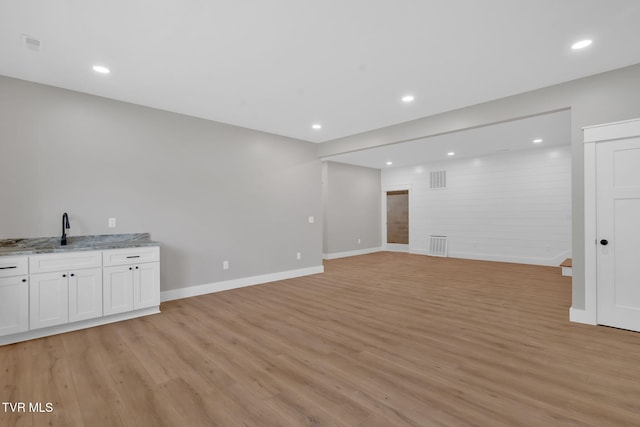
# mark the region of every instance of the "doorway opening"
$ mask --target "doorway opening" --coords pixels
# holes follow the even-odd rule
[[[386,191],[387,234],[387,244],[393,244],[409,245],[409,199],[408,190],[401,190],[397,191]]]

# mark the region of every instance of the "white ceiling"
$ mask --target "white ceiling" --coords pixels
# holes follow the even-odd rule
[[[326,141],[630,65],[640,62],[640,0],[283,0],[53,0],[1,0],[0,5],[0,74],[316,142]],[[22,33],[42,40],[43,49],[37,53],[22,46]],[[593,45],[584,51],[570,51],[570,44],[584,38],[593,38]],[[95,64],[104,64],[113,70],[109,76],[96,75],[90,68]],[[400,97],[411,92],[417,99],[410,105],[401,104]],[[324,127],[316,132],[310,127],[319,121]]]
[[[509,151],[529,150],[539,148],[571,144],[571,118],[569,109],[528,118],[425,138],[327,157],[321,160],[332,161],[380,169],[411,166],[437,162],[442,160],[478,157]],[[532,143],[537,139],[542,139],[541,143]],[[448,152],[454,152],[455,156],[449,156]],[[386,165],[389,160],[393,165]]]

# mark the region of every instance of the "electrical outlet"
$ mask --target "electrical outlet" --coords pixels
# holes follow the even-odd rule
[[[301,253],[299,252],[297,252],[297,260],[300,260],[301,258]]]
[[[309,216],[308,218],[308,222],[309,224],[313,224],[315,221],[314,217],[313,216]]]
[[[229,261],[225,261],[227,260],[223,261],[223,270],[225,270],[229,269]]]
[[[116,228],[116,218],[112,217],[111,217],[109,218],[108,219],[108,227],[111,228]]]
[[[360,246],[361,243],[361,241],[360,237],[357,241],[357,242]]]

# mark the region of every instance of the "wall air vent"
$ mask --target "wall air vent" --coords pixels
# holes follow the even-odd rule
[[[443,170],[439,171],[434,171],[430,172],[430,188],[433,189],[437,189],[446,188],[447,185],[446,180],[446,170]]]
[[[430,235],[429,238],[428,255],[431,256],[443,257],[447,257],[447,236],[435,235]]]
[[[38,52],[41,51],[42,47],[42,41],[39,39],[30,35],[22,34],[22,43],[24,47],[30,50]]]

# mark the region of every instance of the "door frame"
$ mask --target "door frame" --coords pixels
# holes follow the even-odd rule
[[[584,230],[585,258],[583,267],[584,275],[584,309],[570,308],[570,321],[595,325],[597,321],[597,196],[596,190],[597,178],[596,164],[597,160],[596,151],[596,144],[613,140],[630,138],[640,136],[640,119],[628,120],[586,127],[583,128],[584,138],[584,206],[585,226]]]
[[[381,205],[381,224],[382,246],[384,251],[406,252],[410,252],[411,244],[411,196],[412,198],[411,184],[399,184],[397,185],[389,185],[382,188]],[[408,201],[409,205],[408,214],[409,234],[408,243],[407,245],[399,244],[389,244],[387,241],[387,191],[408,191]]]

